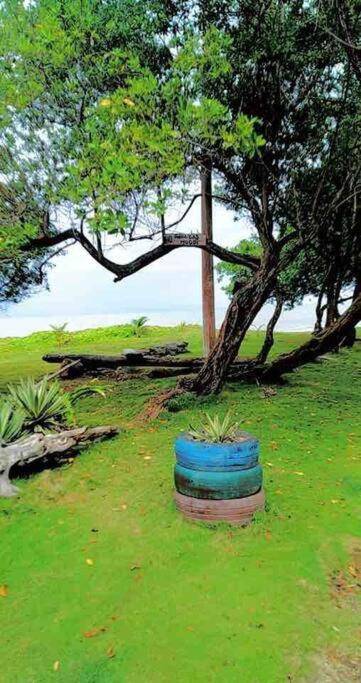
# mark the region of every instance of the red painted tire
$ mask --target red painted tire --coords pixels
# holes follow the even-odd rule
[[[252,520],[254,513],[259,510],[264,510],[265,500],[265,496],[262,488],[258,493],[244,498],[221,500],[199,499],[183,495],[176,491],[174,495],[175,503],[178,510],[182,513],[185,518],[193,520],[199,520],[209,522],[213,522],[224,521],[232,524],[243,525],[249,524]]]

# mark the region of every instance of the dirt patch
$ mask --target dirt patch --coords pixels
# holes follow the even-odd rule
[[[333,649],[329,649],[313,657],[314,668],[311,676],[302,679],[302,683],[361,683],[361,657],[342,653]],[[350,558],[346,567],[335,569],[330,576],[329,582],[331,597],[339,609],[347,608],[358,611],[360,607],[359,597],[361,593],[361,543],[354,540],[348,547]]]
[[[360,683],[361,677],[361,658],[355,657],[349,657],[336,652],[327,651],[329,652],[318,656],[314,659],[315,663],[315,671],[309,678],[304,679],[302,683]]]
[[[359,607],[358,598],[361,594],[361,546],[358,545],[353,547],[348,565],[343,569],[335,570],[331,576],[330,582],[332,598],[336,601],[338,607],[342,607],[346,602],[348,606],[356,608]]]

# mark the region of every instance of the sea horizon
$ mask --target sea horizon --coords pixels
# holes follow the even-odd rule
[[[121,312],[72,314],[68,315],[57,314],[51,315],[26,315],[20,316],[4,312],[0,316],[0,338],[13,337],[24,337],[36,332],[51,330],[51,325],[58,325],[67,323],[67,331],[73,331],[124,324],[141,315],[145,315],[148,319],[148,326],[175,326],[183,322],[187,324],[202,324],[202,313],[199,305],[194,306],[186,306],[171,310],[163,307],[149,309],[137,310],[133,308],[123,308]],[[313,302],[306,302],[290,311],[284,311],[278,324],[276,330],[284,332],[293,332],[312,331],[314,323],[314,309]],[[265,329],[273,309],[272,305],[266,304],[250,329]],[[216,322],[218,328],[221,324],[226,311],[226,306],[216,307]]]

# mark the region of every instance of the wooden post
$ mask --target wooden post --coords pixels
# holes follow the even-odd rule
[[[215,317],[214,283],[213,260],[213,256],[202,250],[202,299],[203,321],[203,340],[204,356],[208,356],[215,343],[216,336]],[[211,241],[213,238],[212,221],[212,174],[210,165],[202,167],[201,174],[201,218],[202,238]]]

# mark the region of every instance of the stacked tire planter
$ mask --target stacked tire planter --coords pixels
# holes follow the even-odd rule
[[[263,477],[262,468],[259,463],[259,440],[246,432],[239,432],[237,440],[231,442],[213,443],[196,440],[186,433],[179,436],[175,444],[176,463],[174,472],[175,486],[175,500],[177,508],[187,519],[210,521],[224,521],[235,524],[245,525],[250,523],[256,510],[264,510],[265,499],[262,484]]]

